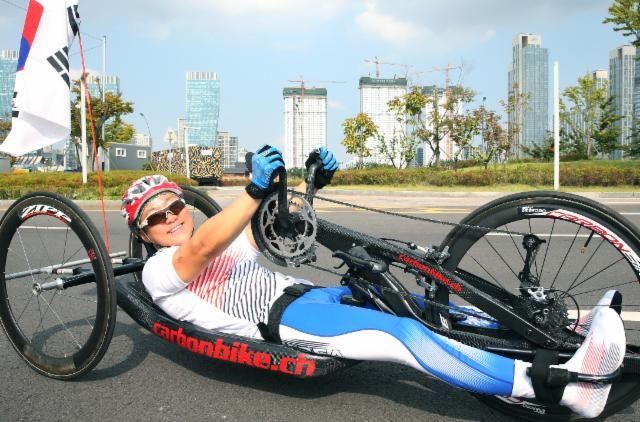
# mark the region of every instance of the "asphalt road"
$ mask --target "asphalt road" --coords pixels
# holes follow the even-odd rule
[[[472,421],[509,420],[486,407],[468,394],[408,368],[395,364],[366,362],[323,379],[295,380],[265,372],[227,364],[200,357],[167,343],[137,326],[125,313],[120,311],[113,339],[107,353],[97,368],[79,380],[71,382],[54,381],[39,375],[28,368],[13,350],[4,335],[0,335],[0,419],[4,421],[25,420],[255,420],[299,421],[352,420],[380,421],[395,420],[467,420]],[[377,236],[398,238],[423,244],[438,244],[449,231],[449,227],[331,206],[319,206],[319,217]],[[409,198],[357,197],[342,198],[350,202],[407,211],[414,215],[457,221],[487,199],[481,198]],[[126,250],[128,233],[116,209],[107,212],[112,251]],[[602,200],[640,226],[640,198],[608,198]],[[335,276],[306,268],[286,270],[290,274],[306,278],[322,285],[336,284]],[[638,420],[640,406],[635,404],[610,420]],[[214,195],[223,205],[231,200],[236,192],[219,192]],[[319,256],[320,265],[335,264],[324,251]],[[100,227],[100,213],[89,210],[90,217]],[[640,303],[632,298],[624,297],[630,303]],[[567,261],[568,266],[581,264]]]

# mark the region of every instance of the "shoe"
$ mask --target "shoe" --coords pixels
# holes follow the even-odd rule
[[[592,375],[607,375],[616,371],[622,364],[626,347],[626,338],[623,323],[617,312],[609,307],[602,307],[593,313],[590,324],[590,328],[583,343],[570,360],[564,364],[556,366],[574,372]],[[582,416],[588,418],[597,417],[604,409],[612,384],[604,384],[582,383],[569,383],[565,388],[563,396],[560,403]]]
[[[580,317],[578,321],[571,324],[567,327],[570,331],[573,331],[575,325],[575,332],[584,337],[586,336],[590,328],[593,319],[599,310],[606,308],[613,308],[619,315],[621,312],[622,296],[617,290],[610,290],[603,295],[603,296],[592,310]]]

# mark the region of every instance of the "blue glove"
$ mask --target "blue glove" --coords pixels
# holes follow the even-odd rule
[[[319,189],[320,189],[329,184],[335,172],[338,168],[337,162],[332,152],[323,147],[320,148],[312,151],[305,163],[308,172],[311,164],[318,162],[320,164],[315,171],[314,186]]]
[[[281,152],[274,147],[267,145],[263,145],[257,152],[251,156],[251,164],[250,166],[252,174],[251,182],[245,189],[249,195],[256,199],[263,199],[275,190],[275,185],[271,182],[276,171],[285,169],[284,161]]]

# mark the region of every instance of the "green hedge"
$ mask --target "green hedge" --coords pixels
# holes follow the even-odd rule
[[[38,172],[19,174],[0,174],[0,199],[15,199],[28,193],[38,191],[46,191],[55,192],[72,199],[96,199],[98,188],[97,174],[93,173],[88,175],[88,183],[83,186],[81,173],[70,173],[54,172],[48,173]],[[152,174],[148,171],[112,171],[101,174],[105,199],[119,199],[132,181],[142,176]],[[170,179],[181,185],[197,185],[194,181],[188,179],[183,176],[164,174]]]
[[[489,186],[499,184],[519,184],[535,186],[553,185],[553,164],[541,163],[518,163],[520,164],[500,165],[492,166],[487,169],[476,167],[457,170],[451,170],[431,168],[416,168],[401,170],[389,168],[380,168],[339,171],[334,177],[332,185],[421,185],[444,186]],[[640,186],[640,162],[636,161],[620,162],[596,161],[561,164],[560,175],[560,182],[562,186],[584,187],[593,186],[612,186],[623,185]]]

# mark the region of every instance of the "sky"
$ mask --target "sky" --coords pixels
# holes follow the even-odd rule
[[[176,128],[176,119],[185,115],[185,80],[187,71],[215,71],[221,82],[221,103],[219,128],[239,137],[240,144],[251,151],[266,143],[283,148],[284,131],[282,87],[297,85],[287,81],[305,78],[307,87],[322,86],[328,89],[327,143],[341,161],[348,158],[341,144],[343,120],[359,113],[358,79],[362,76],[375,76],[375,66],[364,61],[376,56],[382,61],[411,66],[408,76],[415,84],[444,86],[444,73],[427,70],[462,64],[463,72],[451,71],[451,79],[475,90],[479,103],[486,96],[486,107],[498,110],[507,93],[507,67],[511,60],[512,39],[519,32],[541,33],[543,46],[549,50],[550,100],[553,62],[559,61],[561,90],[575,83],[578,77],[589,71],[608,68],[608,57],[611,50],[630,41],[602,22],[612,0],[278,0],[120,0],[98,1],[78,0],[88,68],[97,71],[102,70],[101,36],[107,36],[107,73],[119,76],[123,98],[134,102],[136,113],[125,118],[143,133],[148,132],[140,111],[148,118],[155,150],[167,148],[163,135],[169,127]],[[27,0],[0,0],[0,49],[18,49]],[[380,65],[381,77],[405,76],[406,66]],[[71,54],[71,67],[79,75],[80,61],[76,42]],[[335,84],[313,83],[327,80],[343,82]]]

